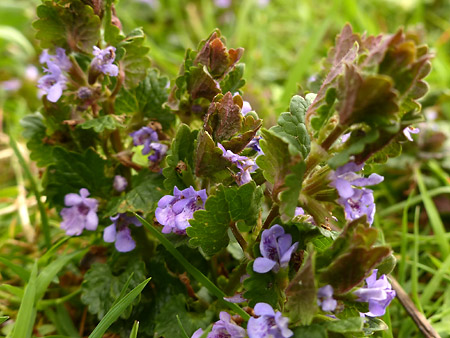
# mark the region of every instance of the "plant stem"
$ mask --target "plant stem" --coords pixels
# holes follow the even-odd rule
[[[244,252],[245,252],[247,247],[247,243],[240,232],[237,228],[235,222],[231,221],[229,225],[233,234]]]

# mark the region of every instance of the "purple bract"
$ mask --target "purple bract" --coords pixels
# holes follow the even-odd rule
[[[131,251],[135,248],[136,244],[131,236],[131,232],[128,226],[132,224],[136,226],[140,226],[142,225],[137,218],[133,216],[129,216],[125,213],[120,213],[116,215],[109,218],[114,223],[104,229],[103,238],[105,242],[111,243],[115,242],[115,246],[118,252],[127,252]]]
[[[154,142],[150,144],[151,154],[152,155],[148,156],[148,159],[153,162],[160,162],[166,153],[168,149],[168,146],[164,144],[158,142]]]
[[[336,300],[332,298],[333,294],[333,289],[331,285],[326,285],[326,286],[319,288],[317,295],[318,299],[318,304],[322,309],[324,311],[333,311],[335,310],[337,305],[337,301]]]
[[[149,127],[145,126],[134,132],[130,133],[130,135],[133,139],[133,143],[135,146],[142,145],[144,146],[142,150],[142,154],[144,155],[148,154],[153,151],[155,153],[157,152],[157,147],[151,143],[155,142],[155,143],[159,141],[158,135],[156,131]],[[151,156],[155,156],[153,158],[157,157],[161,154],[163,149],[159,149],[159,154],[155,154],[149,156],[149,160]],[[160,155],[163,156],[164,154]]]
[[[218,142],[218,147],[222,150],[223,154],[222,156],[226,159],[235,164],[240,171],[235,178],[237,185],[242,185],[247,183],[251,181],[251,177],[250,173],[255,171],[258,167],[254,160],[248,158],[248,157],[235,154],[231,151],[226,149]]]
[[[98,201],[92,198],[87,198],[90,194],[88,190],[83,188],[78,192],[81,194],[70,193],[65,196],[65,205],[69,208],[63,208],[60,213],[63,220],[61,223],[61,228],[65,230],[67,235],[72,236],[79,236],[83,231],[85,229],[93,231],[97,229],[98,223],[98,217],[96,213],[98,206]]]
[[[338,201],[345,208],[345,215],[347,220],[353,220],[365,215],[367,216],[367,221],[372,225],[375,212],[375,207],[373,195],[373,191],[362,187],[370,185],[375,185],[383,181],[383,177],[374,173],[367,178],[365,178],[355,172],[362,170],[364,164],[358,165],[353,162],[350,162],[339,168],[329,176],[332,181],[330,185],[336,188],[340,197]]]
[[[374,269],[372,275],[366,278],[366,282],[367,286],[359,289],[354,292],[355,295],[358,296],[358,300],[362,302],[369,302],[369,312],[364,314],[371,317],[383,316],[385,313],[387,307],[394,298],[395,298],[396,294],[395,290],[392,290],[392,286],[387,279],[386,275],[382,274],[378,280],[377,277],[377,269]]]
[[[277,224],[268,229],[263,231],[260,244],[260,250],[263,257],[259,257],[254,260],[253,271],[260,273],[265,273],[271,270],[276,273],[280,269],[288,266],[292,253],[298,248],[298,242],[292,244],[292,238],[290,234],[285,234],[284,228]]]
[[[117,76],[119,72],[118,66],[113,64],[115,57],[115,51],[116,51],[115,47],[110,46],[104,49],[101,49],[95,46],[94,45],[93,52],[94,58],[91,63],[91,67],[102,73],[106,75],[113,76]]]
[[[249,338],[285,338],[292,337],[293,333],[288,327],[288,318],[282,316],[281,312],[275,312],[269,304],[265,303],[257,303],[254,308],[255,315],[261,316],[258,318],[251,317],[248,322],[247,330]]]
[[[161,198],[158,203],[158,206],[155,212],[155,217],[160,224],[164,226],[162,230],[163,233],[169,233],[173,232],[177,234],[186,234],[186,228],[190,226],[189,220],[193,218],[193,213],[198,210],[204,209],[205,204],[207,197],[205,189],[198,191],[196,191],[192,186],[181,191],[176,187],[174,187],[173,195],[167,195]]]

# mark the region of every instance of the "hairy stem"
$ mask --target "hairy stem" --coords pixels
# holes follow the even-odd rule
[[[238,242],[244,252],[246,251],[247,247],[247,243],[240,232],[237,228],[235,222],[231,221],[229,225],[234,236]]]

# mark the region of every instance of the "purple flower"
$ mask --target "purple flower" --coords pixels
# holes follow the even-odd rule
[[[377,269],[374,269],[372,275],[366,278],[366,282],[367,286],[359,289],[354,292],[355,295],[359,297],[357,301],[365,302],[369,302],[369,312],[364,314],[371,317],[383,316],[385,313],[387,307],[396,295],[396,293],[387,279],[386,275],[382,274],[378,280],[377,277]]]
[[[326,285],[326,286],[319,288],[317,295],[318,299],[318,304],[322,309],[324,311],[333,311],[335,310],[337,305],[337,301],[336,300],[332,298],[333,294],[333,289],[331,285]]]
[[[113,64],[115,57],[115,51],[116,51],[115,47],[110,46],[104,49],[101,49],[95,46],[93,51],[94,58],[91,63],[91,67],[96,70],[106,75],[113,76],[117,76],[119,72],[118,66]]]
[[[230,7],[231,3],[231,0],[214,0],[214,3],[217,7],[222,8],[226,8]]]
[[[120,175],[115,175],[114,179],[113,186],[116,191],[121,192],[125,190],[128,184],[126,178]]]
[[[65,205],[69,208],[63,208],[60,213],[61,217],[63,218],[63,222],[61,222],[61,228],[66,231],[66,235],[73,236],[77,236],[81,234],[85,228],[92,231],[97,229],[98,223],[98,217],[96,213],[98,206],[98,201],[92,198],[87,198],[90,194],[88,190],[83,188],[78,192],[81,194],[70,193],[65,196]]]
[[[199,329],[195,331],[191,337],[192,338],[200,338],[203,334],[204,332],[202,328],[199,328]]]
[[[149,145],[152,152],[152,153],[148,158],[150,161],[155,162],[160,162],[166,153],[168,149],[168,146],[164,144],[158,142],[154,142]]]
[[[242,303],[247,302],[247,298],[246,300],[243,296],[243,293],[241,292],[242,293],[237,293],[234,295],[230,297],[224,297],[223,299],[231,303]]]
[[[304,209],[300,207],[296,207],[295,212],[295,217],[301,216],[305,216],[306,217],[302,218],[302,222],[304,219],[304,221],[315,225],[315,222],[312,216],[308,215],[306,215]]]
[[[411,134],[417,134],[421,131],[420,130],[419,128],[409,126],[403,129],[403,133],[405,136],[409,141],[413,141]]]
[[[251,317],[248,322],[247,331],[249,338],[285,338],[292,337],[293,333],[288,327],[288,318],[282,316],[281,312],[277,311],[276,313],[270,305],[266,303],[257,303],[254,308],[255,315],[261,316],[258,318]]]
[[[155,217],[160,224],[164,226],[162,230],[163,233],[169,233],[173,232],[177,234],[186,234],[186,228],[190,226],[189,220],[193,218],[193,213],[198,210],[203,209],[207,198],[206,191],[205,189],[198,191],[196,191],[192,186],[181,191],[175,186],[173,195],[167,195],[161,198],[158,203],[158,206],[155,212]]]
[[[149,154],[152,150],[153,149],[149,146],[153,142],[158,142],[159,140],[157,132],[153,129],[149,127],[145,126],[138,130],[129,134],[133,139],[133,144],[136,146],[140,145],[144,145],[144,148],[142,150],[142,154],[144,155]]]
[[[47,74],[40,78],[37,86],[47,95],[47,99],[51,102],[57,102],[61,96],[63,91],[66,87],[67,80],[61,69],[57,64],[48,61],[48,68],[44,69]]]
[[[246,336],[245,329],[237,325],[231,320],[231,315],[226,312],[222,311],[219,316],[220,320],[215,323],[214,324],[211,331],[206,338],[242,338]]]
[[[51,63],[57,67],[61,70],[66,72],[69,71],[72,66],[70,59],[66,56],[65,51],[63,48],[57,47],[56,50],[56,55],[53,55],[49,54],[47,49],[43,50],[38,61],[42,64],[46,63],[48,67]]]
[[[367,178],[355,173],[363,169],[363,164],[358,165],[353,162],[350,162],[339,168],[329,176],[332,181],[330,185],[336,188],[340,197],[338,202],[344,206],[346,218],[348,220],[354,220],[366,214],[369,224],[372,224],[375,211],[375,207],[373,195],[373,191],[362,187],[370,185],[375,185],[383,181],[383,177],[374,173]]]
[[[248,158],[248,157],[235,154],[231,151],[226,149],[218,142],[218,147],[222,150],[223,154],[222,156],[226,159],[235,164],[240,171],[235,177],[236,182],[240,185],[246,184],[251,181],[251,177],[250,173],[255,171],[258,167],[254,160]]]
[[[250,148],[254,150],[259,154],[257,155],[264,155],[264,153],[260,147],[260,145],[259,143],[262,138],[261,136],[255,136],[250,142],[247,146],[247,148]]]
[[[115,246],[118,252],[127,252],[131,251],[135,248],[136,244],[131,236],[131,232],[128,226],[132,224],[136,226],[140,226],[142,225],[137,218],[133,216],[129,216],[125,213],[120,213],[115,216],[110,217],[110,220],[114,223],[104,229],[103,238],[105,242],[111,243],[115,242]]]
[[[265,273],[271,270],[276,273],[280,269],[288,266],[292,253],[298,248],[298,242],[292,244],[292,238],[290,234],[285,234],[284,228],[277,224],[263,231],[260,244],[260,250],[263,257],[259,257],[254,260],[253,271],[260,273]]]

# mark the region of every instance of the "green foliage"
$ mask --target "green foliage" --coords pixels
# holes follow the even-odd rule
[[[297,150],[292,153],[293,148],[283,139],[279,137],[272,131],[262,130],[262,139],[259,144],[265,155],[258,156],[256,162],[263,171],[264,176],[269,182],[273,184],[273,194],[276,199],[280,193],[280,212],[283,220],[288,220],[294,216],[295,210],[300,192],[304,173],[306,167],[301,157],[301,153]]]
[[[144,281],[137,286],[132,290],[125,296],[118,301],[111,308],[102,319],[95,329],[89,336],[89,338],[101,338],[109,327],[119,318],[140,294],[145,287],[147,285],[151,278]]]
[[[304,160],[310,152],[310,139],[305,124],[305,115],[308,108],[316,96],[313,94],[309,94],[304,98],[297,95],[292,98],[290,104],[290,112],[282,113],[278,119],[278,124],[270,129],[278,135],[282,137],[285,141],[289,142],[289,146],[294,148],[296,150],[290,149],[290,153],[294,154],[296,151],[300,152]]]
[[[239,89],[244,86],[246,82],[243,78],[244,73],[245,69],[245,65],[243,64],[237,64],[233,70],[229,72],[221,84],[222,92],[224,94],[228,92],[229,92],[233,93],[238,92]]]
[[[281,295],[281,291],[276,281],[276,277],[274,273],[270,271],[270,272],[261,274],[254,271],[253,268],[253,261],[247,265],[247,273],[250,277],[246,278],[244,281],[245,294],[242,296],[249,301],[249,306],[254,306],[260,302],[264,302],[270,304],[273,308],[277,308],[279,300]]]
[[[292,279],[286,289],[286,293],[287,301],[285,305],[286,310],[292,323],[300,322],[301,325],[310,325],[317,310],[317,292],[315,283],[314,262],[314,253],[310,252],[308,257],[301,268]]]
[[[195,152],[195,175],[201,177],[206,177],[211,178],[219,182],[224,180],[229,175],[225,168],[231,163],[224,158],[222,150],[216,146],[210,134],[206,131],[203,130],[199,132]]]
[[[363,327],[364,322],[364,318],[360,317],[352,317],[354,318],[343,319],[327,322],[326,327],[328,331],[339,333],[350,333],[361,332]]]
[[[122,271],[114,271],[112,267],[107,264],[94,263],[84,277],[84,281],[82,287],[81,301],[89,307],[89,312],[96,315],[101,320],[105,315],[109,311],[120,294],[131,273],[134,273],[128,285],[128,289],[137,288],[138,284],[142,282],[145,278],[145,265],[141,260],[133,259],[127,263]],[[132,300],[123,307],[125,297],[122,301],[118,301],[115,305],[120,305],[120,311],[114,310],[120,313],[120,317],[125,319],[130,316],[132,308]]]
[[[122,126],[120,122],[115,116],[111,115],[105,115],[100,117],[89,120],[79,125],[82,129],[93,129],[96,133],[100,133],[104,131],[106,129],[110,130],[114,130]]]
[[[147,75],[137,86],[138,87],[129,90],[125,89],[121,90],[115,104],[115,109],[118,114],[136,115],[160,122],[164,129],[168,129],[172,125],[175,120],[175,116],[165,104],[168,98],[168,89],[167,91],[168,78],[160,76],[158,71],[155,69],[151,69]]]
[[[390,249],[385,246],[376,246],[375,243],[377,239],[378,231],[374,228],[370,228],[365,222],[365,216],[350,223],[346,226],[341,234],[335,241],[330,249],[318,256],[317,265],[321,272],[320,279],[323,283],[332,285],[336,294],[344,293],[359,284],[368,274],[377,265],[390,254]]]
[[[181,330],[176,324],[178,316],[184,329],[188,332],[189,336],[200,327],[207,327],[213,319],[214,315],[214,311],[208,310],[202,313],[198,313],[188,312],[186,308],[187,299],[182,293],[177,295],[173,295],[163,306],[155,319],[156,324],[155,331],[155,335],[158,336],[178,338],[184,338],[183,332]]]
[[[42,115],[36,113],[25,117],[21,120],[21,124],[24,130],[23,135],[27,140],[28,138],[27,146],[30,151],[30,158],[40,167],[45,167],[53,163],[54,160],[52,154],[52,146],[49,144],[44,142],[46,135],[46,127],[45,127]]]
[[[315,324],[313,324],[313,325],[297,327],[294,331],[294,338],[327,338],[328,336],[326,329],[321,325]]]
[[[47,168],[46,175],[44,182],[48,199],[51,205],[62,207],[64,204],[64,196],[69,193],[78,193],[81,188],[87,188],[91,193],[104,198],[109,198],[109,194],[112,188],[112,179],[105,177],[106,168],[109,162],[101,158],[96,152],[91,149],[87,149],[84,153],[78,153],[72,152],[60,147],[54,147],[52,155],[56,162]],[[63,186],[60,182],[64,182]]]
[[[127,89],[134,89],[140,82],[146,78],[147,72],[151,64],[150,58],[147,55],[149,51],[148,47],[144,46],[145,36],[141,28],[139,28],[132,31],[117,45],[118,49],[124,49],[125,55],[120,59],[120,63],[124,70],[125,74],[125,82],[124,84]],[[118,52],[118,60],[120,54]]]
[[[191,227],[187,228],[187,233],[191,238],[190,243],[194,246],[200,246],[206,255],[212,255],[218,252],[227,246],[229,242],[228,231],[231,222],[243,221],[249,226],[255,226],[262,200],[262,191],[253,181],[239,187],[224,187],[222,184],[217,187],[216,194],[209,197],[206,202],[205,209],[194,212],[194,219],[190,220]]]
[[[181,124],[178,128],[177,132],[171,146],[170,151],[166,158],[167,167],[163,168],[163,175],[165,176],[164,187],[168,190],[172,191],[175,186],[181,190],[193,185],[193,175],[192,171],[193,163],[194,141],[196,138],[196,132],[191,130],[187,125]]]
[[[154,205],[163,195],[161,191],[163,184],[163,178],[157,174],[145,169],[140,171],[138,175],[132,177],[132,184],[133,188],[122,197],[115,198],[111,200],[106,216],[111,216],[118,213],[131,212],[141,212],[145,214],[151,212],[155,209]]]
[[[93,8],[85,4],[80,0],[74,0],[72,1],[64,0],[58,1],[44,1],[42,5],[38,6],[37,11],[38,20],[33,23],[33,27],[37,30],[36,37],[41,43],[41,48],[52,48],[56,46],[65,48],[68,47],[74,51],[81,51],[88,54],[92,54],[93,46],[98,43],[101,23],[99,17],[94,14]]]

